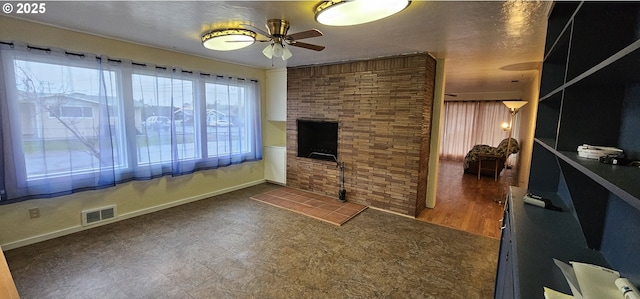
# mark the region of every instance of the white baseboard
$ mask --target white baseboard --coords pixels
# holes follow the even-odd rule
[[[2,244],[1,246],[3,251],[5,251],[29,245],[48,240],[63,236],[98,226],[98,225],[94,226],[86,227],[79,225],[48,233],[35,236],[12,242]],[[108,224],[105,222],[101,224]]]
[[[147,208],[118,215],[114,219],[89,226],[83,226],[79,225],[51,232],[3,244],[0,245],[4,251],[21,247],[52,239],[89,229],[131,218],[189,203],[238,190],[265,183],[266,181],[263,179],[234,186],[202,194]]]

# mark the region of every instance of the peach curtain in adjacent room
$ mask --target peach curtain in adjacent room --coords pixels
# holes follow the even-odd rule
[[[509,121],[509,111],[505,105],[500,101],[446,101],[444,107],[444,120],[442,142],[440,149],[440,158],[451,160],[462,160],[468,151],[476,144],[485,144],[493,146],[497,146],[502,140],[508,137],[508,132],[501,129],[501,123]]]

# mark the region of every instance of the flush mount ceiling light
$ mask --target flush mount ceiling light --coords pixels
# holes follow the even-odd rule
[[[240,49],[252,45],[255,41],[256,33],[247,29],[221,29],[212,31],[202,34],[201,40],[204,47],[212,50],[225,51]]]
[[[411,2],[410,0],[380,0],[376,1],[356,0],[332,0],[328,1],[323,1],[316,6],[315,11],[315,17],[316,21],[324,25],[339,26],[346,26],[367,23],[387,17],[397,13],[405,9]]]

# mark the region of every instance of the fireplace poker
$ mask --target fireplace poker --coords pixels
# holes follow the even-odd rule
[[[340,188],[338,196],[339,201],[342,202],[346,202],[346,192],[344,180],[344,175],[345,163],[343,162],[338,161],[337,157],[335,155],[331,154],[324,153],[318,152],[313,152],[309,154],[309,157],[313,155],[317,155],[329,157],[332,157],[336,163],[336,167],[339,167],[340,171]]]
[[[340,172],[341,185],[341,189],[339,192],[339,201],[344,202],[346,202],[346,192],[344,180],[344,175],[345,163],[343,162],[339,162]]]

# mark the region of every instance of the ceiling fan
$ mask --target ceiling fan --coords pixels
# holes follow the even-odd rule
[[[266,24],[267,32],[251,25],[245,24],[243,26],[249,27],[265,37],[269,39],[265,40],[257,40],[261,42],[271,42],[263,51],[263,54],[270,59],[273,57],[281,57],[284,61],[293,56],[287,46],[294,46],[317,51],[321,51],[326,47],[319,45],[311,44],[299,41],[297,40],[322,36],[322,32],[316,29],[309,30],[291,34],[287,34],[290,26],[289,21],[282,19],[269,19]]]

